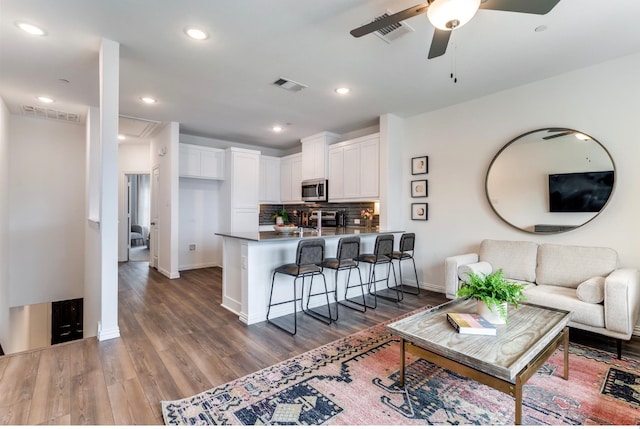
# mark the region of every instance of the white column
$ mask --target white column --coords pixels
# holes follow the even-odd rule
[[[101,256],[100,260],[101,270],[101,313],[98,337],[100,341],[119,337],[118,314],[118,220],[118,141],[119,89],[119,43],[106,39],[102,39],[99,62],[100,90],[100,125],[101,163],[102,172],[101,177],[100,222]]]

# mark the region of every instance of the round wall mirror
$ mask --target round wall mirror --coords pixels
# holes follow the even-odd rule
[[[496,155],[488,168],[485,184],[486,195],[493,210],[506,223],[525,232],[544,234],[557,233],[577,228],[591,221],[605,208],[613,193],[615,182],[615,168],[613,160],[604,146],[592,137],[576,130],[564,128],[547,128],[533,131],[520,135],[505,145]]]

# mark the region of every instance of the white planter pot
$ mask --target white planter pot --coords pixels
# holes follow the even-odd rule
[[[277,216],[279,217],[276,217],[276,219],[275,223],[278,225],[284,224],[283,218],[281,216]]]
[[[482,300],[477,300],[477,313],[488,321],[493,324],[507,324],[506,320],[501,317],[499,312],[497,308],[493,307],[489,308]],[[507,307],[507,303],[505,302],[499,305],[504,307],[504,311],[506,316]]]

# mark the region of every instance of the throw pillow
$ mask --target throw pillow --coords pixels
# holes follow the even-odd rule
[[[584,302],[598,304],[604,302],[604,292],[605,278],[600,276],[596,276],[589,279],[581,283],[577,288],[576,292],[577,296],[580,300]]]
[[[469,279],[469,273],[474,273],[478,275],[487,275],[492,273],[492,268],[491,264],[487,262],[482,261],[476,263],[466,264],[459,266],[458,271],[458,276],[463,282],[467,282]]]

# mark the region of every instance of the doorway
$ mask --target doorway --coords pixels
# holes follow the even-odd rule
[[[128,196],[127,200],[128,242],[128,261],[135,262],[150,262],[150,239],[151,193],[150,178],[150,174],[127,174],[127,190]]]

